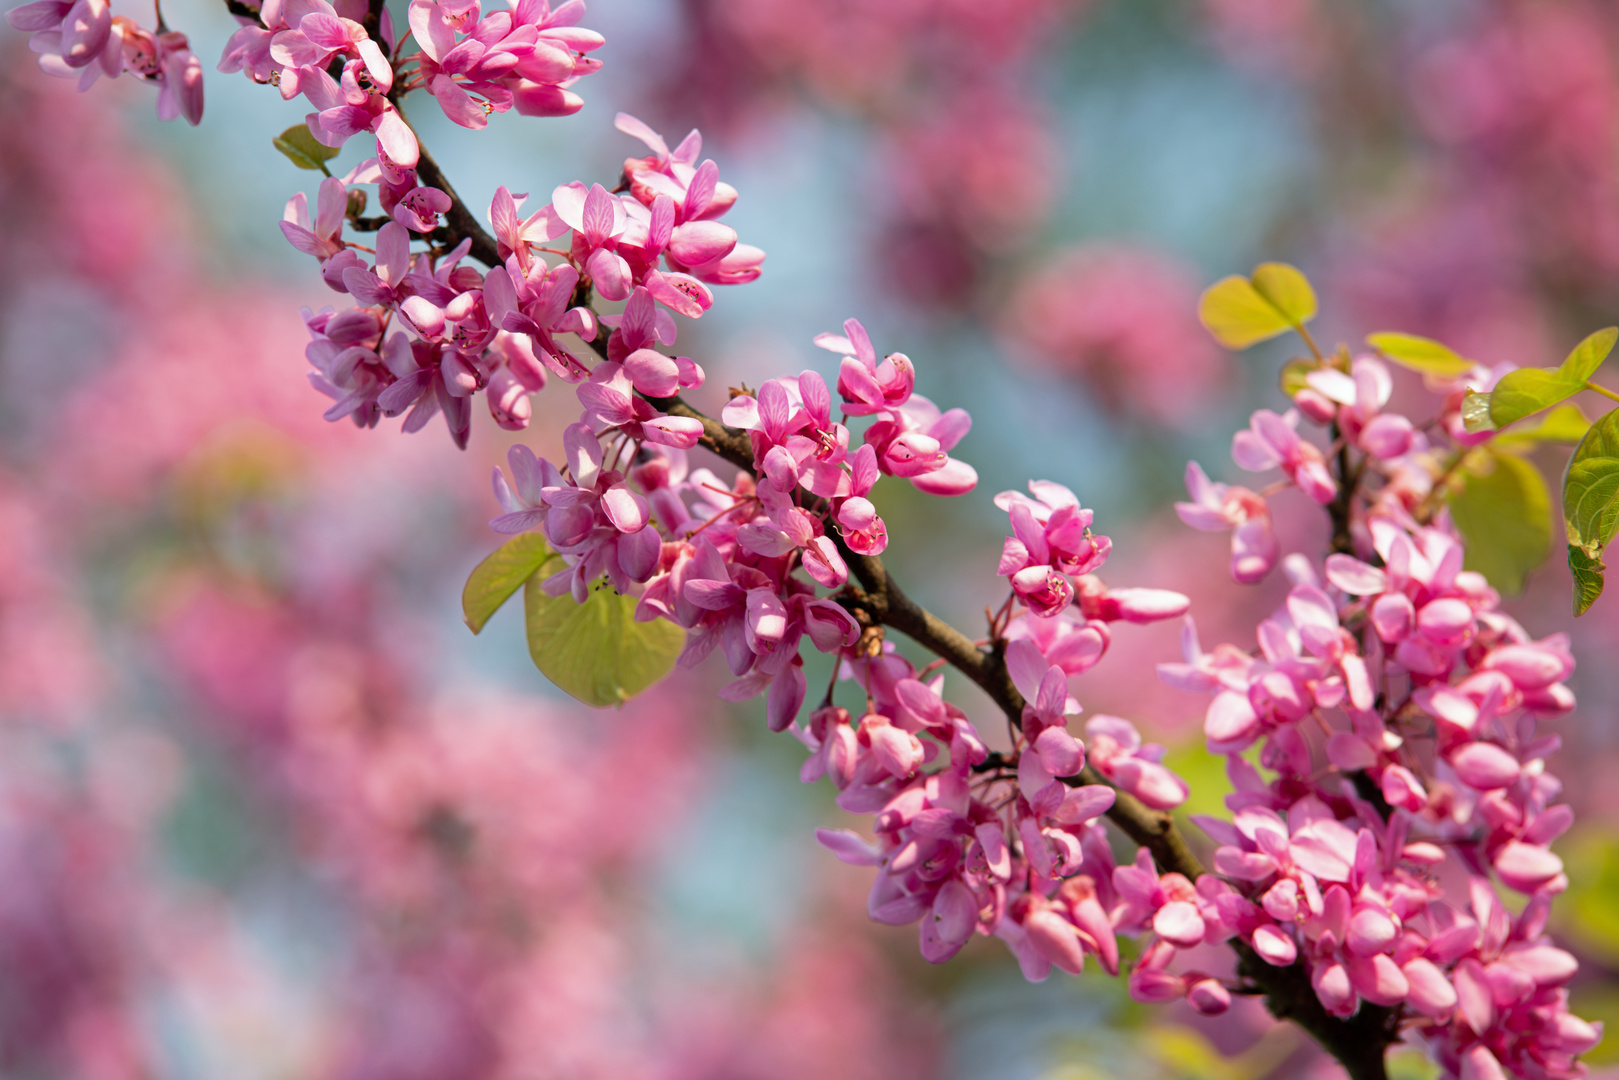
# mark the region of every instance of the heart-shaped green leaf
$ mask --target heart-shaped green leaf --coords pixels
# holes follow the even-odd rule
[[[549,561],[558,557],[551,551],[540,533],[530,532],[517,535],[485,559],[473,570],[464,587],[462,597],[464,620],[474,634],[479,633],[490,617],[531,577]]]
[[[1297,327],[1314,318],[1318,310],[1317,298],[1308,280],[1297,268],[1285,263],[1267,262],[1256,268],[1250,279],[1255,290],[1261,297],[1282,314],[1291,326]]]
[[[1610,412],[1593,424],[1570,458],[1564,477],[1564,513],[1569,543],[1580,547],[1593,558],[1600,558],[1603,549],[1612,539],[1619,526],[1619,409]]]
[[[1569,548],[1570,567],[1576,582],[1576,615],[1582,612],[1601,590],[1602,554],[1619,529],[1619,409],[1608,413],[1593,424],[1572,455],[1564,475],[1563,508]],[[1581,608],[1582,595],[1590,596]]]
[[[1304,275],[1291,265],[1267,262],[1256,269],[1251,280],[1234,275],[1217,282],[1204,292],[1199,304],[1199,317],[1207,329],[1227,348],[1240,349],[1278,335],[1292,328],[1299,328],[1317,313],[1316,296]]]
[[[1469,472],[1465,485],[1449,499],[1452,518],[1466,541],[1466,568],[1483,573],[1493,587],[1505,594],[1521,593],[1527,575],[1547,558],[1551,537],[1551,509],[1549,493],[1539,471],[1533,465],[1513,455],[1482,454],[1483,469]]]
[[[1474,366],[1473,362],[1461,356],[1440,342],[1420,336],[1395,332],[1380,332],[1368,336],[1367,342],[1385,358],[1411,370],[1442,377],[1454,377],[1466,374]]]
[[[296,167],[313,171],[327,172],[324,163],[339,155],[340,149],[326,146],[316,140],[305,124],[299,124],[289,128],[272,139],[273,146],[288,158]]]
[[[1490,416],[1496,427],[1501,428],[1579,393],[1611,351],[1619,335],[1619,328],[1610,327],[1592,334],[1579,344],[1557,369],[1525,368],[1510,372],[1500,379],[1491,395]]]
[[[555,598],[546,596],[541,586],[542,576],[536,572],[525,585],[525,612],[530,655],[539,670],[561,689],[582,702],[596,707],[618,705],[642,692],[669,673],[685,645],[685,631],[667,620],[634,621],[635,599],[618,594],[604,580],[594,585],[585,604],[576,603],[569,593]]]

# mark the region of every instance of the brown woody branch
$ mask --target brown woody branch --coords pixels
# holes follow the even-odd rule
[[[444,213],[444,223],[430,235],[430,239],[447,247],[452,247],[465,239],[471,240],[470,256],[490,268],[502,265],[495,239],[484,229],[452,186],[444,173],[418,137],[419,159],[415,170],[422,186],[433,187],[443,191],[451,200],[450,209]],[[402,119],[409,122],[397,97],[393,101]],[[373,0],[373,6],[379,6],[379,0]]]

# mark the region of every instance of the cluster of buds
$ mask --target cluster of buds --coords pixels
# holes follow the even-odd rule
[[[764,253],[737,243],[734,231],[708,217],[674,223],[704,200],[701,212],[717,216],[735,200],[735,192],[719,182],[712,160],[684,173],[689,184],[679,204],[665,191],[652,196],[650,209],[635,198],[576,183],[558,187],[551,202],[526,218],[518,217],[523,198],[499,187],[488,211],[503,262],[483,273],[464,263],[470,239],[445,252],[430,245],[412,253],[413,242],[431,234],[450,205],[447,194],[376,158],[321,183],[313,222],[302,192],[289,200],[282,228],[290,243],[319,260],[325,284],[361,305],[343,312],[304,313],[313,339],[307,350],[316,387],[335,400],[326,417],[372,427],[383,416],[405,415],[404,430],[416,431],[441,412],[457,445],[465,446],[471,430],[471,398],[483,391],[495,421],[508,430],[522,430],[533,414],[529,395],[545,386],[549,375],[577,384],[591,429],[682,448],[695,445],[701,424],[657,411],[646,402],[701,385],[704,373],[693,362],[657,351],[677,339],[672,312],[696,318],[712,304],[712,292],[694,273],[725,283],[756,277]],[[366,184],[376,184],[382,209],[391,216],[378,230],[374,253],[343,238],[345,223],[354,219]],[[603,325],[612,329],[603,349],[610,362],[592,369],[557,337],[596,341]],[[586,285],[608,298],[627,301],[621,314],[599,318],[575,296]],[[553,266],[540,247],[572,232],[572,246]],[[666,180],[683,173],[674,161]],[[701,146],[694,132],[683,145]]]
[[[800,777],[808,783],[828,776],[839,790],[838,805],[851,812],[874,814],[871,842],[848,830],[818,830],[818,838],[843,861],[878,869],[868,906],[872,918],[890,924],[919,923],[920,953],[932,963],[950,959],[975,933],[1002,939],[1031,981],[1043,981],[1054,967],[1077,975],[1090,955],[1111,975],[1121,971],[1117,934],[1155,935],[1145,962],[1131,979],[1154,1001],[1183,996],[1206,1013],[1229,1006],[1229,994],[1214,979],[1160,974],[1174,951],[1234,935],[1213,905],[1227,890],[1210,877],[1194,888],[1179,875],[1156,876],[1143,849],[1132,864],[1116,866],[1110,839],[1100,821],[1122,790],[1162,809],[1182,803],[1187,784],[1161,765],[1162,747],[1144,744],[1132,723],[1114,716],[1096,716],[1086,726],[1092,765],[1109,783],[1083,783],[1087,747],[1068,728],[1081,709],[1068,690],[1068,678],[1095,665],[1111,640],[1105,625],[1076,615],[1043,616],[1031,611],[1017,617],[1007,629],[1006,662],[1009,676],[1026,702],[1011,755],[991,755],[963,711],[943,699],[943,676],[929,680],[892,650],[845,649],[841,671],[866,693],[866,714],[857,720],[829,701],[793,730],[811,752]]]

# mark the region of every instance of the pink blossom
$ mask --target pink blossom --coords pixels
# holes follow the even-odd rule
[[[1291,410],[1283,416],[1263,409],[1254,412],[1249,430],[1237,433],[1233,440],[1232,455],[1238,465],[1250,471],[1261,472],[1278,467],[1313,500],[1324,505],[1335,497],[1337,486],[1327,469],[1320,450],[1300,438],[1296,431],[1298,414]]]
[[[1233,528],[1231,570],[1233,579],[1244,584],[1251,584],[1263,579],[1277,563],[1280,553],[1272,525],[1268,504],[1257,494],[1243,487],[1212,482],[1196,462],[1188,462],[1185,481],[1192,502],[1176,503],[1175,510],[1185,524],[1202,531],[1222,531]]]

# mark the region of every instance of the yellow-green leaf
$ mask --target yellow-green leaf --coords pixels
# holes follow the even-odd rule
[[[474,634],[479,633],[488,620],[523,584],[549,561],[558,557],[551,551],[540,533],[530,532],[516,536],[486,558],[473,570],[464,587],[462,597],[464,620]]]
[[[1515,430],[1497,437],[1492,444],[1497,449],[1519,450],[1541,443],[1578,444],[1592,425],[1576,405],[1568,404],[1553,409],[1544,416],[1539,424]],[[1466,407],[1464,403],[1464,418],[1466,414]]]
[[[1389,1053],[1386,1065],[1389,1080],[1440,1080],[1443,1074],[1439,1066],[1429,1059],[1423,1051],[1408,1046],[1394,1049]]]
[[[1591,378],[1610,354],[1619,338],[1619,328],[1609,327],[1595,332],[1582,341],[1565,360],[1558,370],[1561,376],[1569,383],[1582,385]]]
[[[1474,366],[1473,362],[1461,356],[1440,342],[1420,336],[1396,332],[1380,332],[1368,336],[1367,342],[1385,358],[1411,370],[1443,377],[1453,377],[1465,374]]]
[[[1522,591],[1527,575],[1547,558],[1551,536],[1551,509],[1548,489],[1537,468],[1514,455],[1483,455],[1483,469],[1469,473],[1464,487],[1450,497],[1451,516],[1466,541],[1466,568],[1482,573],[1497,590],[1510,595]]]
[[[1207,329],[1228,348],[1240,349],[1275,336],[1290,329],[1299,329],[1317,313],[1317,302],[1314,292],[1304,275],[1294,267],[1281,263],[1260,264],[1250,279],[1234,275],[1218,281],[1204,292],[1199,304],[1199,317]]]
[[[1318,308],[1316,296],[1308,280],[1297,268],[1285,263],[1267,262],[1256,268],[1251,278],[1251,282],[1256,292],[1285,318],[1292,327],[1299,327],[1316,316]]]
[[[1500,428],[1564,400],[1579,392],[1611,351],[1619,335],[1619,329],[1610,327],[1592,334],[1579,344],[1557,369],[1539,368],[1522,368],[1508,373],[1500,379],[1491,395],[1490,415],[1495,425]]]
[[[1582,954],[1592,956],[1610,968],[1619,963],[1619,906],[1612,903],[1619,886],[1619,833],[1607,822],[1586,819],[1559,841],[1557,847],[1570,882],[1568,890],[1559,896],[1553,915],[1559,936],[1576,944]]]
[[[1241,349],[1285,332],[1292,327],[1284,315],[1263,298],[1248,279],[1233,275],[1217,282],[1205,291],[1200,301],[1199,316],[1204,325],[1219,342],[1231,349]]]
[[[685,645],[685,631],[665,620],[634,622],[635,600],[621,595],[601,581],[594,586],[585,604],[577,604],[569,593],[555,598],[544,595],[541,575],[537,573],[525,585],[525,609],[529,652],[537,668],[561,689],[582,702],[597,707],[617,705],[642,692],[669,673]]]
[[[1554,370],[1528,367],[1510,372],[1501,378],[1490,396],[1490,415],[1492,423],[1499,429],[1560,401],[1577,392],[1579,388],[1568,386]]]
[[[283,154],[298,168],[326,173],[325,163],[338,155],[340,149],[326,146],[316,140],[305,124],[299,124],[289,128],[272,139],[273,146]]]

